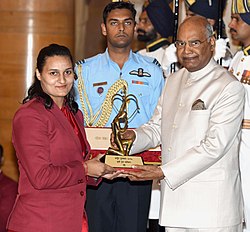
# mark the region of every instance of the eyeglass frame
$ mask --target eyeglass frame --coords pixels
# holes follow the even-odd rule
[[[177,40],[175,41],[174,44],[177,49],[184,48],[188,43],[189,47],[193,48],[197,48],[203,43],[207,41],[208,43],[209,41],[210,40],[212,36],[209,36],[209,37],[204,40],[205,41],[196,40],[192,40],[185,42],[187,41],[183,41]],[[178,45],[178,42],[182,42],[184,43],[183,46]],[[197,45],[193,45],[191,44],[195,42],[199,42],[198,43]]]

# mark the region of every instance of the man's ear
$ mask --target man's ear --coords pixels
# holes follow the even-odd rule
[[[215,49],[216,41],[215,36],[213,36],[210,38],[211,50],[211,51],[215,51]]]
[[[107,35],[106,26],[103,22],[101,25],[101,30],[103,35],[106,36]]]
[[[37,80],[41,80],[41,75],[38,69],[36,67],[36,72],[35,70],[36,73],[36,77],[39,79]]]

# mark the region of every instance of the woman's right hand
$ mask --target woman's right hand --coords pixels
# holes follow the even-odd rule
[[[112,167],[101,162],[100,159],[104,154],[100,154],[98,155],[92,159],[88,160],[84,162],[84,166],[88,167],[85,170],[87,169],[87,175],[93,177],[101,177],[108,174],[110,175],[110,177],[118,171]]]

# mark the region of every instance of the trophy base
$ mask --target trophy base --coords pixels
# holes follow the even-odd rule
[[[135,156],[128,156],[112,155],[106,154],[99,160],[106,164],[115,168],[121,168],[119,169],[128,168],[132,168],[133,165],[142,165],[144,164],[142,158],[143,157]]]

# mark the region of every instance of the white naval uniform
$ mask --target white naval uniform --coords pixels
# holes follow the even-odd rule
[[[157,60],[161,65],[164,56],[165,54],[165,48],[161,47],[156,50],[152,51],[147,51],[147,49],[146,48],[138,51],[139,54],[150,57],[157,59]]]
[[[164,68],[162,65],[165,58],[163,57],[166,56],[166,48],[169,44],[168,40],[165,38],[160,38],[159,40],[155,41],[150,44],[144,49],[139,50],[138,53],[145,56],[151,57],[156,59],[162,67],[165,76],[167,77],[171,72],[170,66],[166,66],[165,64]],[[163,45],[160,47],[158,46]]]
[[[250,232],[250,128],[246,129],[242,128],[242,134],[240,148],[240,169],[241,173],[242,187],[244,206],[244,212],[245,224],[246,228],[244,228],[243,232]],[[238,51],[234,57],[230,65],[229,69],[243,84],[245,91],[245,98],[244,119],[250,120],[250,46],[243,51]]]

